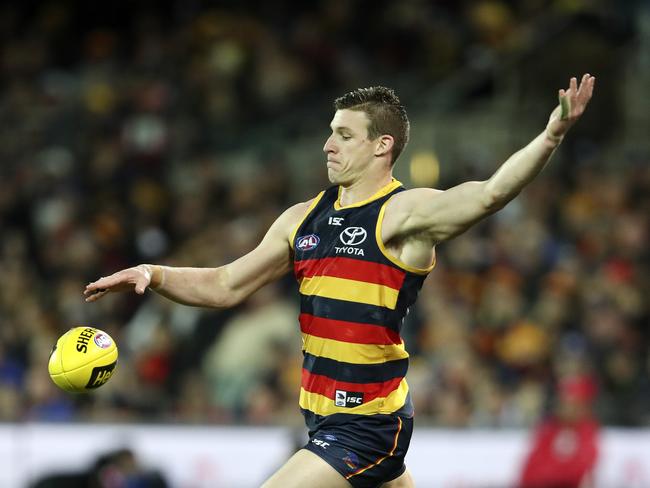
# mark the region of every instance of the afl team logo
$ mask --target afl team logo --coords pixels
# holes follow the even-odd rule
[[[95,335],[93,339],[96,345],[101,348],[105,349],[111,346],[112,342],[110,337],[106,334],[100,332]]]
[[[308,251],[315,249],[319,244],[320,240],[318,236],[314,234],[309,235],[300,237],[297,238],[296,246],[297,250]]]
[[[344,245],[353,246],[359,245],[365,241],[367,237],[367,233],[365,229],[361,227],[348,227],[342,231],[340,235],[340,240]]]

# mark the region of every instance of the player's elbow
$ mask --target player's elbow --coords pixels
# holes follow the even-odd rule
[[[213,268],[209,270],[201,287],[203,291],[204,297],[202,301],[205,306],[217,309],[224,309],[234,307],[243,301],[245,297],[243,292],[235,287],[229,277],[227,266],[217,268]]]
[[[227,295],[222,295],[220,294],[207,297],[201,304],[203,306],[214,309],[221,310],[231,308],[237,305],[243,301],[243,298],[241,299],[231,294]]]
[[[504,189],[499,188],[494,185],[490,184],[489,180],[483,183],[482,200],[482,206],[486,214],[491,214],[503,208],[511,200],[517,195]]]

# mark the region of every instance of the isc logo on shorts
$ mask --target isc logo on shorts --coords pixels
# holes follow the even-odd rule
[[[347,392],[343,390],[335,390],[335,406],[346,407],[350,408],[361,405],[363,402],[363,392]]]
[[[312,439],[311,441],[312,443],[321,447],[326,450],[329,445],[330,447],[330,443],[324,441],[319,439]]]

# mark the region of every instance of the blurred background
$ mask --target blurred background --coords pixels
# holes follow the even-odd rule
[[[650,170],[650,9],[647,2],[594,0],[364,1],[185,1],[109,2],[24,1],[0,6],[0,421],[11,427],[36,424],[130,425],[271,426],[300,431],[302,423],[297,404],[301,362],[296,286],[291,275],[232,310],[218,311],[181,307],[150,293],[113,295],[89,305],[81,297],[86,282],[142,262],[189,266],[220,266],[254,248],[278,214],[295,202],[308,200],[327,184],[322,145],[328,136],[333,98],[358,87],[381,84],[395,88],[411,117],[412,137],[394,172],[407,185],[446,188],[467,180],[487,178],[512,153],[541,132],[568,78],[588,72],[597,76],[595,96],[582,120],[573,128],[548,167],[514,202],[465,234],[438,247],[438,260],[402,332],[412,359],[409,374],[418,427],[471,432],[487,429],[531,431],[549,416],[576,415],[598,426],[640,429],[650,424],[649,258]],[[71,396],[55,388],[47,374],[47,359],[56,338],[72,326],[87,324],[107,330],[120,346],[120,362],[111,382],[91,395]]]

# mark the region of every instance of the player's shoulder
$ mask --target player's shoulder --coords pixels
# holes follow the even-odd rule
[[[389,201],[389,208],[396,209],[406,209],[424,200],[443,192],[442,190],[424,187],[420,187],[416,188],[408,189],[397,193],[392,196]]]
[[[286,209],[279,218],[278,220],[282,220],[286,223],[295,223],[301,221],[306,215],[311,208],[318,200],[321,194],[320,194],[310,199],[302,202],[300,202],[295,204]]]
[[[302,202],[300,202],[295,204],[287,209],[287,211],[292,213],[299,214],[303,214],[309,210],[317,201],[320,197],[320,194],[310,199]]]
[[[443,190],[433,188],[425,187],[418,187],[414,188],[410,188],[403,191],[395,194],[395,197],[402,196],[413,198],[418,198],[422,196],[433,195],[443,192]]]
[[[437,195],[444,192],[437,189],[422,187],[402,191],[393,195],[388,201],[382,224],[382,237],[385,243],[397,235],[404,235],[412,226],[413,217],[428,211],[426,206],[421,205],[425,202],[429,201]]]

